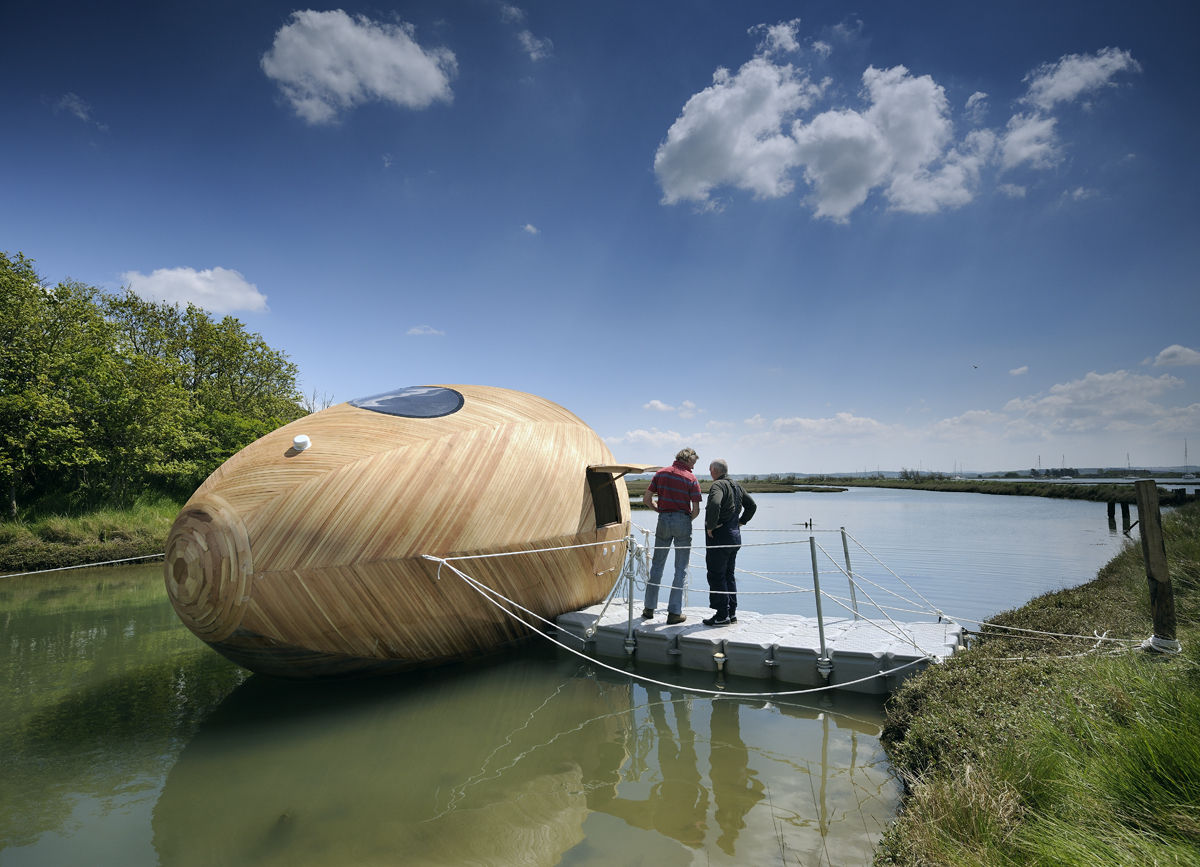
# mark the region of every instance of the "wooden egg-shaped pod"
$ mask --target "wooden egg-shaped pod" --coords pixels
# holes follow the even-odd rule
[[[641,467],[619,467],[601,438],[573,414],[546,399],[502,388],[458,385],[414,387],[331,407],[273,431],[230,458],[205,481],[185,505],[170,532],[164,569],[167,592],[182,622],[214,649],[251,670],[280,676],[307,677],[404,670],[485,654],[526,637],[528,631],[449,569],[423,556],[510,555],[458,561],[455,566],[477,581],[545,618],[600,602],[618,578],[625,554],[630,510],[622,471]]]

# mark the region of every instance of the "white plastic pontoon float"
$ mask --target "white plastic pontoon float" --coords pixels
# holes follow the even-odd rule
[[[633,579],[635,569],[628,568],[613,592],[624,589],[624,597],[611,596],[607,602],[557,616],[556,627],[591,656],[630,659],[636,662],[774,681],[781,689],[834,687],[858,693],[885,694],[894,691],[905,678],[933,663],[944,661],[965,645],[965,627],[944,617],[918,622],[899,622],[884,614],[875,620],[860,616],[854,572],[850,570],[846,531],[841,530],[847,565],[843,573],[850,579],[849,617],[825,618],[817,562],[815,537],[809,536],[817,617],[794,614],[759,614],[739,607],[735,624],[710,628],[700,622],[712,612],[707,608],[684,607],[686,622],[668,626],[662,613],[652,620],[641,620],[641,600]],[[646,557],[631,550],[630,561],[645,572]]]

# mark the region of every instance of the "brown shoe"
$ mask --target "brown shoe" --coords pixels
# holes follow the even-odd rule
[[[641,617],[646,620],[654,618],[654,610],[649,608],[645,608],[642,613]]]
[[[686,620],[686,616],[682,614],[673,614],[669,613],[665,622],[669,625],[673,625],[681,623]]]

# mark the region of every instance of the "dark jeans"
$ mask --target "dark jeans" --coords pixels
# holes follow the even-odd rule
[[[710,590],[710,605],[716,612],[715,616],[719,620],[735,616],[737,607],[735,569],[735,563],[741,540],[740,533],[731,532],[725,528],[718,528],[707,541],[709,546],[706,553],[707,578]]]

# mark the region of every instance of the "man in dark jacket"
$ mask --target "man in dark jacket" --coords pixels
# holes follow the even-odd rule
[[[741,542],[740,526],[749,522],[757,510],[756,504],[740,483],[728,478],[728,465],[724,459],[716,459],[710,463],[710,474],[713,480],[708,496],[705,513],[707,579],[710,589],[710,606],[716,610],[715,616],[701,621],[708,626],[721,626],[737,622],[736,614],[737,602],[736,595],[735,562]]]

